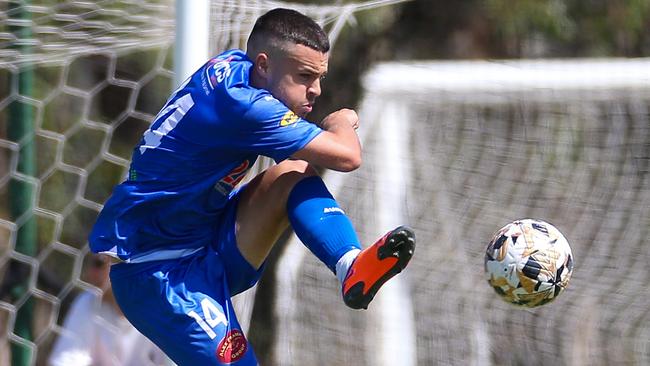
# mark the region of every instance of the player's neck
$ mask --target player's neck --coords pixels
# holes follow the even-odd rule
[[[265,79],[255,72],[255,68],[253,66],[250,71],[250,75],[249,79],[250,81],[250,86],[251,86],[258,89],[266,89],[266,86]]]

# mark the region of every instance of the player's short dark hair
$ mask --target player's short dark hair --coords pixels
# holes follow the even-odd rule
[[[314,50],[324,53],[328,52],[330,48],[329,40],[324,30],[313,20],[307,16],[295,10],[281,8],[277,8],[267,12],[258,18],[248,39],[247,46],[249,55],[263,51],[270,51],[265,48],[274,48],[281,49],[287,43],[300,44],[308,47]]]

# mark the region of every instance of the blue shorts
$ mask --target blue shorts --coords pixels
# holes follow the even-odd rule
[[[256,271],[243,257],[236,246],[235,229],[236,210],[239,194],[234,194],[224,209],[213,246],[183,258],[139,263],[120,263],[112,266],[110,276],[114,295],[125,316],[139,331],[153,341],[178,365],[258,365],[255,355],[238,322],[231,301],[231,297],[253,286],[259,279],[264,266]]]

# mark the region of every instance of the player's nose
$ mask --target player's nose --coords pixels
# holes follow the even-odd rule
[[[309,96],[313,97],[314,98],[320,96],[321,92],[320,78],[317,78],[314,82],[309,85],[308,92]]]

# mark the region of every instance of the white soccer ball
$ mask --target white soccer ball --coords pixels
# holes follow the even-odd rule
[[[512,304],[525,307],[534,307],[543,305],[555,299],[567,286],[573,270],[573,258],[571,249],[565,237],[552,225],[544,221],[532,219],[521,219],[513,222],[498,230],[487,247],[485,258],[485,271],[489,283],[500,296],[504,300]]]

